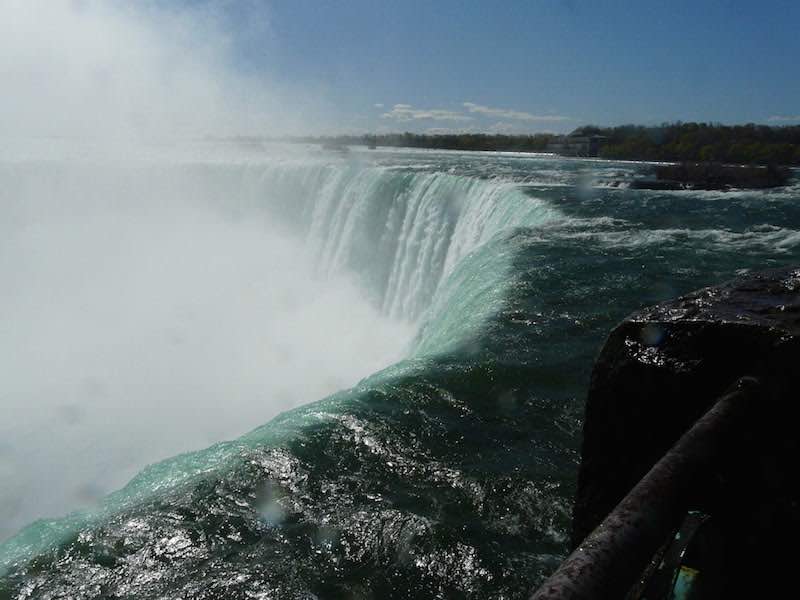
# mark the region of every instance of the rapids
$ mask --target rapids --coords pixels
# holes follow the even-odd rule
[[[800,187],[767,192],[659,192],[609,188],[597,180],[643,172],[644,165],[526,155],[387,150],[330,155],[316,149],[215,147],[166,149],[122,162],[95,157],[4,160],[0,171],[6,240],[59,241],[52,226],[30,239],[31,227],[58,222],[70,232],[84,226],[88,249],[107,248],[116,238],[120,218],[146,219],[148,236],[163,240],[147,250],[139,233],[110,271],[166,261],[156,280],[151,269],[112,302],[110,324],[121,306],[137,312],[143,299],[132,292],[152,284],[214,299],[192,309],[223,322],[223,331],[236,324],[237,335],[221,335],[208,320],[194,318],[181,326],[188,349],[205,348],[211,358],[182,363],[183,367],[207,369],[247,359],[250,393],[241,395],[231,366],[219,378],[200,371],[195,388],[162,385],[128,390],[158,394],[158,404],[178,406],[169,437],[191,436],[198,424],[240,413],[206,450],[196,437],[174,457],[140,468],[157,457],[142,454],[130,483],[62,518],[35,521],[0,545],[0,597],[371,598],[443,597],[522,598],[565,556],[583,399],[594,355],[611,327],[630,311],[746,271],[796,262],[800,256]],[[7,343],[0,354],[20,371],[8,395],[32,389],[34,377]],[[107,445],[143,434],[122,421],[105,424]],[[243,293],[274,280],[276,301],[241,303]],[[6,330],[32,336],[31,313],[18,308],[18,318],[1,321]],[[219,252],[232,253],[218,268],[187,279],[183,270],[213,261]],[[296,308],[300,313],[290,326],[260,327],[259,321]],[[116,280],[90,260],[101,286],[88,288],[89,297]],[[347,371],[328,391],[313,397],[333,368]],[[139,319],[157,333],[175,326],[173,318],[153,319]],[[127,357],[160,351],[146,335]],[[254,405],[269,406],[259,428],[221,442],[258,424]],[[160,410],[143,398],[148,423],[159,422]],[[57,376],[36,398],[60,394]],[[193,409],[195,392],[205,398],[206,414]],[[38,308],[49,329],[64,325]],[[285,404],[269,398],[284,388],[291,391]],[[47,516],[77,507],[49,504]],[[68,252],[57,267],[88,255]],[[249,352],[227,361],[241,341]],[[110,352],[120,338],[98,338]],[[6,445],[1,456],[7,465],[15,449]],[[23,475],[7,469],[10,486]],[[34,432],[36,445],[52,436]],[[96,312],[80,326],[96,326]],[[63,290],[84,289],[67,280]],[[268,377],[255,377],[261,363]],[[152,372],[130,369],[129,377]]]

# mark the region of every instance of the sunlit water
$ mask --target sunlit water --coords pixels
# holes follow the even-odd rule
[[[0,167],[2,213],[0,363],[4,365],[0,503],[6,536],[33,519],[83,508],[65,519],[35,522],[0,547],[4,575],[0,591],[16,598],[83,589],[82,596],[179,597],[523,597],[564,556],[575,477],[582,405],[592,361],[609,329],[628,312],[749,270],[794,263],[800,258],[800,187],[764,192],[656,192],[606,187],[601,181],[642,173],[646,166],[537,156],[377,150],[331,155],[314,148],[196,146],[162,147],[115,160],[89,149],[66,158],[58,147],[5,157]],[[234,437],[226,442],[147,467],[120,491],[105,497],[148,463]]]

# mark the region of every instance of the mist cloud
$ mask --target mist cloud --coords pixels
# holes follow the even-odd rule
[[[303,128],[305,124],[319,122],[308,94],[266,80],[262,75],[238,69],[237,47],[244,39],[269,36],[269,18],[264,3],[192,3],[190,8],[180,3],[43,0],[4,0],[0,22],[0,136],[143,137],[249,134],[278,134]],[[237,24],[228,18],[235,5]],[[230,30],[235,24],[238,28],[235,37]],[[297,111],[302,105],[303,119]]]
[[[193,3],[190,11],[155,2],[4,0],[0,22],[0,371],[0,540],[35,518],[56,516],[91,503],[121,485],[146,464],[242,434],[284,410],[319,399],[398,359],[410,334],[405,325],[388,321],[363,299],[361,291],[344,279],[318,280],[302,239],[291,235],[270,216],[270,190],[243,184],[243,178],[272,159],[261,150],[247,155],[233,145],[220,145],[208,156],[208,145],[177,140],[207,135],[274,134],[314,125],[307,95],[239,69],[239,40],[230,36],[231,5],[249,23],[251,36],[269,35],[269,20],[260,3]]]

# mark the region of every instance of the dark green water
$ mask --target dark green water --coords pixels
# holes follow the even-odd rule
[[[593,360],[610,328],[632,310],[753,270],[800,261],[800,187],[773,192],[652,192],[604,187],[597,181],[642,172],[643,166],[577,160],[423,152],[380,153],[233,169],[223,165],[198,167],[196,177],[222,187],[247,186],[247,206],[264,198],[270,213],[306,239],[322,270],[346,270],[358,277],[365,294],[390,317],[415,322],[419,331],[406,359],[343,392],[283,414],[238,439],[152,465],[92,511],[33,524],[0,546],[0,598],[524,598],[565,556],[577,466],[583,401]]]

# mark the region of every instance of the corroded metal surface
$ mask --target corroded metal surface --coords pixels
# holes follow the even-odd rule
[[[686,509],[696,478],[718,461],[747,425],[749,408],[757,394],[759,382],[752,378],[743,378],[737,382],[735,389],[717,401],[652,468],[597,528],[590,534],[533,596],[531,600],[585,600],[601,598],[622,598],[640,574],[652,556],[679,522]]]
[[[733,539],[739,526],[765,532],[768,539],[800,536],[800,484],[790,474],[797,470],[795,457],[800,455],[800,439],[796,424],[800,422],[800,406],[793,401],[800,384],[800,272],[796,266],[755,273],[746,273],[731,281],[635,312],[612,330],[594,366],[586,402],[580,467],[573,516],[572,549],[594,530],[641,478],[742,374],[748,373],[761,379],[763,402],[780,409],[779,420],[768,410],[754,410],[752,418],[766,421],[746,443],[738,446],[725,463],[698,483],[696,509],[715,514]],[[764,538],[742,550],[758,553]],[[797,523],[790,536],[785,523]],[[730,568],[737,573],[745,564]]]

